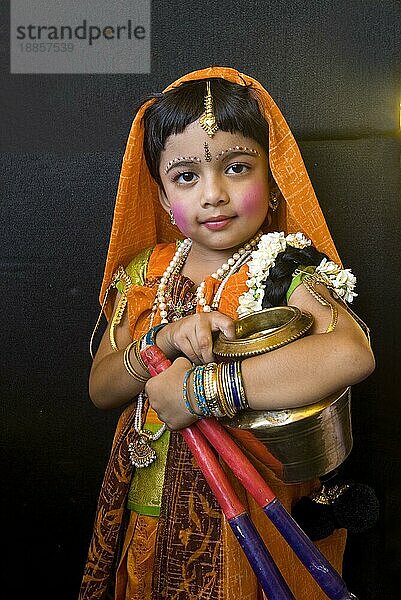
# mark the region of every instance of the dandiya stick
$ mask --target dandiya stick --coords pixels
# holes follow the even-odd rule
[[[195,425],[181,430],[181,434],[196,460],[219,504],[233,532],[245,554],[268,600],[295,600],[292,593],[241,502],[237,496],[228,478],[206,438]],[[151,345],[141,351],[141,356],[148,368],[150,374],[154,376],[161,372],[171,364],[158,347]]]
[[[192,426],[181,431],[185,441],[190,449],[223,511],[231,528],[246,556],[264,592],[269,600],[296,600],[271,556],[257,530],[239,499],[236,495],[226,474],[222,468],[206,439],[196,426]]]
[[[357,598],[348,591],[345,583],[339,574],[303,531],[281,503],[253,465],[238,447],[222,425],[214,418],[200,419],[196,425],[214,447],[242,484],[251,494],[287,542],[321,588],[331,600],[351,600]]]
[[[330,600],[356,600],[356,596],[347,590],[345,582],[287,511],[267,484],[252,464],[238,447],[220,423],[214,418],[201,419],[195,424],[181,431],[183,436],[193,453],[219,503],[227,496],[229,502],[225,507],[230,515],[230,503],[238,508],[232,510],[241,510],[240,506],[236,504],[238,500],[232,487],[212,451],[206,453],[206,449],[203,445],[198,458],[196,444],[192,439],[199,439],[197,430],[202,432],[224,460],[239,480],[255,499],[321,588],[326,594]],[[144,362],[153,365],[148,370],[153,376],[163,371],[170,363],[157,346],[149,346],[141,352]],[[209,464],[202,461],[202,452],[209,456],[213,455],[215,462],[222,472],[216,470],[213,482],[213,488],[208,476]],[[230,521],[235,517],[226,515],[223,505],[222,509],[242,547],[241,541]],[[224,492],[219,495],[219,480],[223,481],[223,475],[226,480]],[[290,596],[278,596],[278,598],[293,597],[287,586]],[[273,560],[269,553],[268,565]],[[247,521],[254,527],[248,516]],[[259,536],[260,543],[264,546],[263,542]],[[276,597],[269,595],[269,600]],[[248,558],[252,567],[252,561]],[[217,467],[213,464],[212,469]]]

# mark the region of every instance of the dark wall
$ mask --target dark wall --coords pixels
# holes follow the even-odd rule
[[[0,258],[2,313],[1,403],[2,415],[3,546],[7,549],[4,584],[12,590],[11,598],[21,598],[35,590],[41,598],[75,599],[90,536],[97,496],[118,414],[98,412],[90,403],[86,389],[90,363],[88,343],[99,310],[97,299],[105,258],[121,159],[135,104],[148,93],[159,90],[183,73],[212,64],[230,65],[258,78],[276,99],[298,139],[308,169],[343,261],[358,277],[358,293],[355,309],[370,326],[378,366],[373,376],[353,389],[354,450],[344,466],[345,474],[374,486],[381,503],[380,521],[372,530],[349,538],[344,575],[351,589],[363,600],[399,599],[399,566],[401,562],[401,453],[399,449],[400,359],[400,323],[398,305],[400,274],[400,196],[399,77],[400,1],[358,1],[229,2],[152,2],[152,72],[148,75],[9,75],[7,3],[1,3],[4,45],[0,56],[2,75],[1,133],[2,195],[0,208],[4,234]]]

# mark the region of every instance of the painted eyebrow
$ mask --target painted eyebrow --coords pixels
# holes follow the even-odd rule
[[[245,147],[239,146],[234,146],[236,147],[231,147],[227,149],[223,150],[216,155],[215,158],[217,161],[222,156],[227,155],[228,156],[234,154],[244,154],[255,155],[260,156],[260,152],[258,150],[244,146]]]
[[[164,174],[167,174],[172,167],[175,166],[182,164],[187,164],[187,165],[195,163],[200,163],[201,159],[198,157],[186,157],[180,156],[182,157],[177,157],[169,161],[166,166],[164,170]]]

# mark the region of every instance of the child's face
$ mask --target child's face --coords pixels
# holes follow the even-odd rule
[[[161,203],[167,211],[172,210],[178,227],[185,236],[191,238],[195,244],[211,250],[225,250],[238,247],[253,236],[261,226],[267,215],[269,198],[268,161],[265,151],[257,142],[238,133],[233,134],[219,131],[210,139],[197,121],[187,126],[183,133],[170,136],[161,155],[159,170],[165,193],[160,192]]]

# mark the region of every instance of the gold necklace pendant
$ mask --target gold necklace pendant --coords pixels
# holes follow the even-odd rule
[[[145,468],[154,462],[157,457],[155,450],[150,446],[149,442],[153,437],[152,432],[145,430],[141,430],[135,440],[129,444],[128,449],[131,463],[137,468]]]

